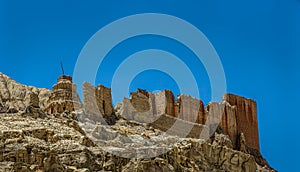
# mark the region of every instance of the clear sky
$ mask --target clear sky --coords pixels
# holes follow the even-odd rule
[[[4,73],[24,84],[50,88],[56,82],[56,78],[61,74],[60,61],[63,61],[66,73],[72,75],[77,58],[82,48],[92,35],[104,26],[115,20],[131,15],[141,13],[162,13],[172,15],[186,20],[203,32],[213,45],[218,53],[222,62],[226,77],[228,92],[255,99],[258,105],[258,116],[261,151],[272,167],[280,171],[297,171],[299,164],[299,126],[300,120],[298,107],[299,91],[300,19],[300,0],[253,0],[249,1],[231,0],[227,1],[215,0],[208,1],[194,0],[129,0],[89,1],[69,0],[34,1],[30,0],[22,1],[8,0],[0,2],[0,72]],[[128,56],[135,52],[152,48],[161,49],[177,55],[188,65],[196,77],[201,97],[205,103],[209,102],[211,92],[209,80],[201,62],[195,60],[194,55],[185,47],[175,41],[163,37],[145,35],[126,40],[115,47],[106,57],[101,65],[103,69],[98,73],[96,82],[110,86],[113,73],[121,62]],[[169,75],[155,70],[141,72],[131,83],[130,92],[140,87],[150,91],[161,90],[165,88],[173,90],[175,94],[179,93],[176,83]]]

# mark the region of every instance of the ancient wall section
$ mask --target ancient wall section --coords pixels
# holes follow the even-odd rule
[[[237,147],[238,138],[243,132],[246,142],[246,146],[252,149],[259,150],[258,124],[257,119],[256,101],[231,94],[224,94],[222,103],[211,103],[207,105],[206,110],[204,110],[204,106],[202,101],[191,96],[181,95],[175,100],[173,93],[169,90],[162,91],[155,94],[140,89],[136,92],[131,93],[131,98],[124,101],[124,111],[127,116],[134,114],[131,118],[135,120],[140,120],[141,122],[152,121],[158,116],[163,115],[167,115],[178,118],[183,120],[200,124],[207,124],[208,119],[211,126],[220,126],[229,136],[232,141],[234,147]],[[81,108],[81,105],[78,94],[76,92],[76,85],[72,83],[72,77],[64,75],[58,78],[58,83],[54,85],[48,102],[48,106],[44,109],[51,114],[56,113],[60,113],[66,110],[72,111],[77,108]],[[84,101],[84,108],[86,112],[92,116],[106,117],[114,113],[114,110],[112,104],[111,89],[107,88],[102,85],[95,87],[90,84],[85,82],[83,85]],[[35,106],[38,106],[38,98],[34,95],[29,95],[30,103]]]

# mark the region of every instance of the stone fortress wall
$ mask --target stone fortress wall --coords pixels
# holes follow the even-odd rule
[[[130,98],[124,98],[121,110],[119,114],[130,120],[135,120],[141,122],[151,123],[166,130],[168,128],[167,124],[173,125],[172,121],[177,118],[182,119],[179,121],[186,121],[190,124],[192,123],[197,124],[195,131],[200,131],[211,127],[209,126],[203,127],[209,120],[209,124],[219,126],[229,136],[234,148],[239,149],[239,142],[241,135],[246,141],[246,145],[249,149],[260,150],[259,143],[256,103],[254,100],[231,94],[225,94],[221,103],[212,102],[205,106],[201,100],[193,97],[181,94],[175,99],[174,94],[169,90],[165,90],[154,94],[138,88],[137,92],[132,92]],[[83,107],[89,119],[96,120],[101,117],[106,118],[115,113],[115,111],[112,105],[111,89],[101,85],[95,87],[86,82],[83,84],[84,104],[82,104],[76,91],[76,86],[72,82],[72,77],[64,75],[58,78],[58,83],[54,85],[47,105],[45,111],[51,114],[56,113],[60,113],[66,110],[72,111]],[[165,115],[159,119],[162,121],[157,120],[161,115]],[[190,136],[195,136],[195,134],[190,133]]]

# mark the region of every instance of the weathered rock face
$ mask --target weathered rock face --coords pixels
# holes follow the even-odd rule
[[[233,150],[226,145],[230,145],[230,140],[224,135],[218,133],[211,142],[205,142],[200,139],[194,139],[174,137],[154,128],[133,123],[123,120],[119,120],[116,124],[111,126],[105,125],[96,125],[93,134],[100,142],[96,145],[83,133],[77,130],[73,123],[78,123],[70,118],[57,118],[52,115],[47,115],[45,119],[37,118],[24,117],[20,114],[5,114],[0,116],[0,120],[3,121],[0,125],[1,132],[0,135],[1,150],[0,155],[0,171],[10,170],[11,171],[43,171],[47,172],[58,171],[152,171],[154,172],[158,170],[177,171],[232,171],[251,172],[256,171],[257,166],[252,155]],[[113,146],[115,150],[119,149],[121,150],[125,149],[138,148],[138,152],[142,152],[148,144],[157,145],[151,149],[169,149],[167,152],[150,159],[131,159],[123,158],[107,152]],[[124,136],[126,141],[120,142],[120,135]]]
[[[175,117],[178,115],[176,111],[174,101],[174,97],[173,93],[169,90],[164,90],[155,94],[152,94],[150,95],[152,104],[153,112],[154,114],[159,115],[166,114]]]
[[[143,96],[145,95],[138,95],[143,98],[143,103],[133,104],[137,107],[132,106],[134,105],[130,103],[136,99],[131,100],[133,99],[124,98],[121,106],[119,112],[120,115],[128,120],[133,120],[139,122],[145,123],[149,123],[155,121],[158,117],[153,112],[152,106],[152,102],[148,100],[146,101],[145,102],[146,98]],[[151,107],[148,111],[143,111],[145,110],[144,106]],[[142,104],[144,105],[141,105]]]
[[[130,120],[133,120],[144,123],[150,123],[155,127],[181,137],[186,136],[188,137],[199,138],[200,134],[195,131],[203,131],[202,127],[196,125],[189,127],[188,123],[183,122],[170,117],[176,117],[185,121],[207,125],[209,131],[203,132],[211,135],[219,128],[228,135],[232,143],[232,147],[237,150],[250,153],[256,157],[261,164],[266,164],[266,161],[262,158],[257,158],[262,156],[259,153],[259,148],[258,131],[256,109],[256,105],[255,101],[231,94],[225,94],[221,103],[213,102],[209,103],[204,109],[204,103],[200,100],[186,95],[179,95],[176,101],[172,92],[166,90],[155,94],[147,93],[144,89],[143,92],[139,91],[135,93],[131,93],[131,98],[129,99],[125,98],[120,108],[120,115]],[[182,125],[181,129],[177,131],[174,130],[175,121],[177,121],[178,126]],[[202,134],[202,138],[207,136],[207,134]],[[243,140],[241,145],[241,135]],[[185,131],[186,128],[189,131]]]
[[[171,135],[175,135],[181,137],[198,138],[209,138],[209,129],[207,126],[195,123],[193,123],[180,119],[167,115],[160,115],[159,118],[149,124],[149,125],[159,129]]]
[[[188,121],[200,124],[204,124],[205,119],[204,110],[204,105],[202,101],[198,99],[194,98],[190,96],[180,94],[177,99],[177,103],[179,108],[178,111],[178,118]]]
[[[176,111],[174,100],[174,96],[172,92],[170,90],[166,90],[159,92],[155,94],[146,92],[145,90],[138,89],[137,92],[132,92],[130,98],[124,98],[123,102],[120,108],[120,115],[126,118],[126,119],[133,120],[140,122],[149,123],[154,121],[158,119],[161,115],[165,115],[166,114],[173,117],[177,117],[179,115]]]
[[[256,114],[256,109],[255,102],[249,99],[242,98],[234,95],[224,95],[224,99],[222,103],[210,102],[204,110],[204,105],[201,100],[185,95],[179,95],[176,101],[174,99],[173,93],[167,90],[154,94],[139,90],[135,93],[131,93],[130,99],[124,99],[121,109],[121,116],[126,116],[127,119],[134,120],[147,123],[152,122],[158,119],[158,116],[165,114],[171,116],[187,121],[195,123],[208,125],[211,130],[210,133],[214,132],[219,125],[226,134],[228,134],[233,143],[233,147],[236,149],[238,148],[237,144],[239,135],[243,133],[246,140],[246,146],[255,149],[259,150]]]
[[[259,151],[260,149],[259,143],[258,128],[257,115],[256,102],[250,99],[249,99],[231,94],[225,94],[223,97],[223,101],[224,101],[228,102],[231,106],[235,106],[236,108],[236,127],[237,133],[239,136],[242,132],[243,133],[246,139],[246,145],[251,148]],[[233,115],[228,117],[228,121],[229,120],[233,118]]]
[[[19,171],[35,171],[39,170],[44,171],[66,171],[66,166],[62,164],[58,155],[66,152],[69,150],[84,149],[86,142],[82,141],[88,138],[78,131],[75,126],[76,121],[70,120],[66,118],[55,118],[54,116],[48,115],[44,118],[32,118],[33,115],[25,116],[21,113],[17,113],[13,114],[2,114],[0,118],[1,122],[0,127],[1,132],[0,135],[0,143],[1,147],[0,152],[0,160],[2,164],[0,167],[0,171],[10,170]],[[12,162],[10,163],[4,163],[6,162]]]
[[[95,94],[96,90],[95,87],[88,83],[89,82],[84,82],[83,85],[82,89],[84,94],[84,108],[87,114],[89,114],[89,118],[94,120],[93,117],[97,116],[101,113],[100,112],[98,108],[97,103],[95,96]]]
[[[145,112],[150,111],[151,106],[150,108],[149,98],[149,94],[144,90],[138,89],[138,91],[137,92],[133,92],[131,93],[131,97],[130,102],[134,108],[135,109],[139,112]]]
[[[113,114],[114,112],[114,110],[112,104],[111,89],[109,88],[104,87],[103,85],[99,85],[96,87],[95,87],[90,84],[86,82],[85,81],[83,85],[84,101],[84,108],[87,114],[88,114],[92,117],[90,118],[96,118],[100,116],[105,117],[107,117]]]
[[[206,122],[215,126],[217,126],[219,125],[223,131],[225,131],[226,135],[227,133],[233,144],[234,149],[237,149],[237,143],[238,135],[236,123],[236,107],[234,106],[232,106],[225,102],[220,103],[212,102],[206,106],[207,120]]]
[[[20,111],[24,111],[26,107],[30,105],[37,106],[38,106],[42,108],[46,106],[48,99],[50,95],[50,90],[42,88],[37,88],[30,86],[25,86],[13,80],[7,76],[1,73],[0,74],[0,112],[5,113],[3,112],[10,113],[14,113]]]
[[[246,134],[233,125],[238,124],[238,120],[234,116],[238,115],[238,106],[225,101],[221,103],[210,103],[205,110],[202,102],[187,96],[181,97],[180,102],[175,102],[173,94],[167,91],[156,96],[140,90],[129,99],[124,99],[123,105],[117,105],[118,112],[112,111],[110,91],[100,86],[96,87],[87,84],[85,90],[94,90],[92,94],[98,91],[95,106],[100,107],[101,113],[106,114],[114,113],[126,115],[128,113],[132,121],[121,118],[112,125],[103,125],[92,120],[81,120],[85,123],[76,121],[80,118],[88,117],[84,110],[59,112],[52,114],[44,113],[43,109],[48,96],[50,96],[50,91],[24,86],[4,77],[6,83],[10,82],[17,85],[0,88],[0,110],[7,108],[7,104],[13,104],[17,111],[5,111],[0,114],[0,171],[35,171],[45,172],[62,171],[74,172],[93,171],[196,171],[202,172],[209,171],[266,172],[272,170],[257,150],[249,152]],[[199,134],[208,135],[210,126],[201,125],[208,120],[211,115],[213,120],[221,120],[220,126],[227,135],[217,130],[207,141],[198,138]],[[177,118],[182,110],[193,115],[186,120],[196,117],[199,124],[190,122]],[[150,120],[148,115],[152,115],[152,121],[148,124],[134,122]],[[16,102],[22,102],[25,106],[23,111],[19,106],[15,106]],[[20,87],[22,93],[25,89],[25,94],[13,91],[14,87]],[[161,153],[149,159],[147,156],[153,155],[155,151]],[[191,103],[186,110],[182,102]],[[230,128],[236,128],[237,137],[233,131],[233,134]],[[88,104],[88,95],[85,91],[85,100]],[[189,109],[194,107],[198,109],[190,113]],[[177,125],[178,130],[172,130],[173,125]],[[21,94],[26,95],[20,98],[15,98]],[[190,132],[186,133],[186,128],[191,128]],[[94,106],[88,105],[84,108],[91,108]],[[165,105],[159,107],[157,103]],[[187,133],[190,138],[185,138]],[[233,143],[234,138],[238,143]],[[233,150],[234,146],[239,150]],[[105,106],[107,100],[109,105]],[[139,103],[139,99],[144,100]],[[198,118],[203,114],[203,118]],[[223,116],[219,117],[220,112]]]

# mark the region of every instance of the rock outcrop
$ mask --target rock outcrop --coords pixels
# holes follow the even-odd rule
[[[114,125],[95,125],[94,135],[99,142],[96,146],[89,137],[77,130],[71,123],[78,123],[65,117],[59,118],[49,115],[44,119],[38,118],[37,119],[28,117],[24,118],[20,113],[0,115],[0,120],[3,121],[0,125],[1,132],[0,137],[1,148],[0,157],[0,171],[44,171],[46,172],[59,171],[151,171],[164,170],[171,171],[231,171],[252,172],[256,171],[258,167],[253,156],[249,154],[234,150],[230,148],[230,141],[224,134],[216,134],[215,138],[208,142],[200,139],[195,139],[175,137],[150,126],[145,126],[124,120],[120,120]],[[149,155],[148,149],[164,150],[168,150],[152,158],[131,159],[129,158],[139,152],[141,156]],[[118,149],[123,155],[127,153],[128,158],[116,156]],[[127,141],[119,141],[122,135]],[[146,147],[152,144],[156,147]],[[110,151],[113,145],[113,151]]]
[[[97,121],[101,121],[104,118],[108,119],[109,118],[114,114],[114,110],[112,104],[111,89],[99,84],[96,88],[90,84],[86,82],[85,81],[83,85],[84,101],[84,108],[90,119]]]
[[[198,99],[186,95],[180,94],[177,99],[178,112],[177,110],[176,114],[179,114],[175,116],[186,121],[197,123],[200,124],[205,124],[205,120],[204,105],[202,101]]]
[[[0,113],[15,113],[19,111],[23,111],[25,110],[27,106],[31,105],[38,106],[42,108],[46,106],[51,92],[47,89],[43,88],[38,88],[31,86],[25,86],[13,80],[9,77],[1,73],[0,74]]]
[[[52,106],[56,100],[63,102],[70,100],[70,90],[72,83],[68,78],[63,77],[57,83],[65,83],[54,86],[52,91],[45,89],[40,89],[19,84],[1,73],[0,83],[0,171],[35,172],[52,172],[56,171],[69,172],[106,171],[154,171],[214,171],[261,172],[274,171],[260,154],[255,141],[249,139],[256,138],[245,131],[243,127],[239,127],[244,121],[251,122],[257,113],[254,104],[242,99],[237,101],[235,97],[225,96],[223,102],[209,104],[205,109],[201,100],[182,95],[175,101],[172,91],[166,91],[156,94],[152,94],[142,90],[132,94],[130,99],[125,98],[123,103],[116,106],[116,111],[112,107],[110,89],[100,86],[95,87],[85,82],[84,87],[84,108],[75,109],[67,107],[62,111],[58,109],[65,106],[62,102],[59,106]],[[90,118],[91,113],[96,116],[100,114],[107,118],[116,114],[120,118],[114,118],[114,122],[107,126]],[[218,125],[217,130],[211,133],[211,126],[203,125],[207,122],[208,116],[212,116],[213,121]],[[246,109],[245,118],[238,119],[239,111]],[[53,107],[57,109],[51,113],[47,107]],[[252,129],[256,125],[249,124],[247,129]],[[95,105],[99,112],[93,114]],[[208,140],[202,139],[201,135],[207,136]],[[95,99],[94,104],[89,104],[91,99]],[[216,121],[221,121],[219,126]],[[190,128],[189,132],[184,131]]]
[[[235,106],[236,108],[236,116],[235,114],[236,120],[236,125],[237,133],[239,136],[242,132],[243,133],[246,139],[246,145],[251,148],[259,151],[260,149],[259,143],[258,128],[257,114],[256,103],[255,101],[250,99],[239,96],[238,96],[231,94],[225,94],[223,97],[223,101],[228,102],[231,106]],[[233,117],[234,116],[230,116],[226,118],[228,119],[232,119]]]
[[[189,96],[180,94],[175,101],[172,91],[166,90],[162,91],[155,94],[146,92],[145,90],[137,90],[139,91],[131,93],[131,98],[125,98],[119,110],[120,115],[127,119],[150,124],[155,127],[180,137],[185,137],[200,138],[204,139],[211,135],[218,129],[222,130],[222,132],[229,136],[233,149],[253,154],[262,166],[267,163],[261,156],[259,152],[259,145],[256,101],[231,94],[224,94],[222,103],[212,102],[205,107],[202,101],[196,98]],[[200,131],[204,131],[202,125],[206,125],[205,131],[200,135]],[[189,122],[195,123],[191,125]]]
[[[154,114],[159,115],[166,114],[171,116],[176,117],[178,116],[177,112],[177,108],[174,101],[174,94],[169,90],[164,90],[153,95],[151,92],[150,96],[152,104],[153,112]]]
[[[228,135],[232,142],[235,149],[237,149],[237,143],[238,137],[239,135],[237,130],[236,113],[236,107],[234,106],[232,106],[226,102],[219,103],[215,102],[210,102],[206,107],[206,116],[208,116],[211,118],[211,122],[212,124],[219,125],[222,130]]]

